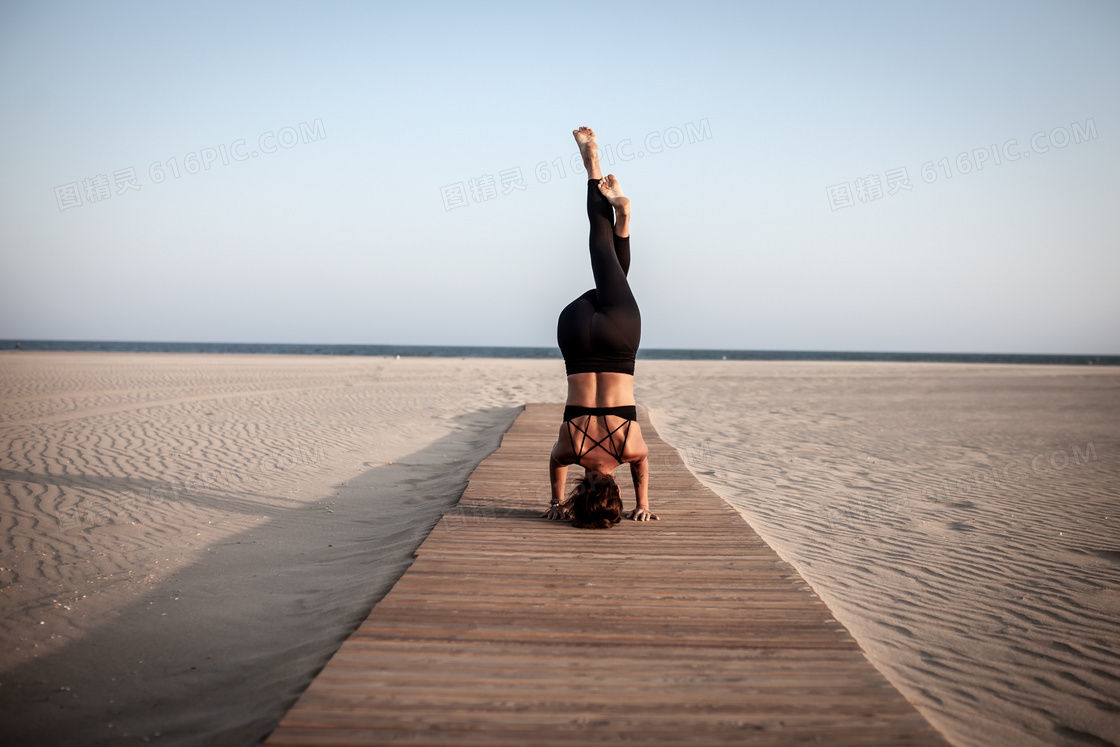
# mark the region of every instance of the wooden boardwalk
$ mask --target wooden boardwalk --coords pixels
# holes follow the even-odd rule
[[[474,472],[458,506],[446,515],[419,548],[414,563],[325,667],[266,741],[266,745],[578,745],[615,742],[655,744],[713,744],[944,745],[942,738],[866,659],[857,644],[794,570],[774,553],[731,507],[697,481],[642,415],[639,419],[651,453],[650,502],[660,522],[626,522],[605,531],[583,530],[537,518],[548,502],[547,455],[561,422],[562,405],[528,405],[494,452]],[[627,507],[634,505],[628,468],[617,472]],[[569,481],[583,475],[574,467]]]

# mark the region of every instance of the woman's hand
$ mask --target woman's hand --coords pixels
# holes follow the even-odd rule
[[[644,506],[638,506],[626,515],[626,518],[637,521],[659,520],[658,516],[651,513],[648,507]]]
[[[568,518],[567,509],[560,505],[553,505],[545,512],[540,515],[540,518],[545,518],[551,520],[562,520]]]

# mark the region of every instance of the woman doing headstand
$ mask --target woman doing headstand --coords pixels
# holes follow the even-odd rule
[[[629,463],[636,494],[636,507],[625,516],[640,521],[659,518],[648,510],[648,451],[636,419],[633,376],[641,329],[640,313],[627,279],[630,262],[630,204],[613,173],[602,178],[594,132],[588,127],[573,130],[587,173],[587,211],[590,224],[589,248],[595,286],[565,307],[558,319],[557,339],[565,361],[568,389],[564,419],[550,457],[551,507],[541,516],[550,519],[570,518],[577,527],[608,528],[622,519],[621,491],[612,474],[622,463]],[[562,499],[568,465],[576,464],[585,468],[584,478],[566,501]]]

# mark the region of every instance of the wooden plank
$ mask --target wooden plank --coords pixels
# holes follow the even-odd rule
[[[494,453],[478,466],[457,505],[442,518],[415,554],[414,563],[336,653],[265,742],[269,745],[563,745],[613,743],[676,744],[787,744],[813,741],[836,745],[945,745],[944,740],[868,661],[858,645],[792,567],[780,559],[732,508],[696,480],[677,453],[660,439],[643,412],[639,419],[651,453],[650,500],[660,522],[624,522],[603,532],[538,519],[548,500],[547,455],[560,425],[563,405],[527,405]],[[573,486],[583,471],[573,468],[568,479]]]

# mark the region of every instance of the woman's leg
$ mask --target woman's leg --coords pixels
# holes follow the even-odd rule
[[[628,275],[630,264],[629,222],[630,217],[629,200],[624,198],[624,205],[614,207],[612,220],[610,211],[605,212],[601,205],[597,205],[595,209],[597,213],[604,214],[612,225],[612,244],[624,275]],[[590,128],[582,127],[572,132],[580,149],[581,156],[589,181],[594,180],[597,184],[602,177],[594,132]],[[592,210],[590,193],[588,208],[590,218]]]
[[[627,276],[630,265],[630,240],[629,236],[630,206],[628,198],[623,206],[614,206],[615,217],[613,241],[618,259],[623,271]]]
[[[617,227],[612,219],[614,213],[629,217],[629,200],[622,195],[621,187],[613,176],[596,179],[592,177],[600,173],[593,132],[588,128],[581,128],[574,133],[584,159],[584,164],[592,178],[588,178],[587,209],[590,226],[589,246],[591,263],[596,287],[568,306],[561,314],[558,326],[558,340],[566,361],[570,358],[592,357],[637,351],[640,342],[641,328],[640,312],[627,280],[629,261],[628,219],[622,228],[627,236],[616,236]]]
[[[630,261],[628,236],[624,238],[615,234],[616,228],[612,218],[615,211],[604,190],[609,194],[615,194],[625,202],[625,211],[629,213],[629,200],[622,196],[620,186],[611,174],[605,179],[588,181],[587,209],[590,225],[589,247],[594,278],[600,302],[604,306],[636,306],[627,278]]]
[[[589,245],[592,268],[599,304],[605,312],[614,307],[633,308],[636,312],[637,306],[627,281],[627,272],[629,265],[629,240],[625,241],[625,257],[620,257],[616,250],[615,237],[614,206],[629,215],[629,200],[622,195],[621,187],[611,174],[606,180],[601,177],[594,132],[590,128],[582,127],[573,132],[588,174],[586,207],[590,225]],[[628,235],[628,220],[625,229]]]
[[[623,270],[624,274],[628,276],[628,272],[630,265],[630,248],[629,237],[624,237],[620,236],[616,233],[613,238],[616,253],[619,263]],[[618,225],[616,222],[616,231]]]

